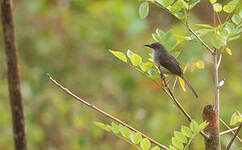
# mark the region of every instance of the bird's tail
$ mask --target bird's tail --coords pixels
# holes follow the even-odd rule
[[[190,89],[192,91],[196,98],[198,98],[198,95],[197,94],[187,79],[183,76],[182,77],[182,78]]]

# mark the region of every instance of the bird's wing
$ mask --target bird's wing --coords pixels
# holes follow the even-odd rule
[[[160,64],[167,69],[172,73],[177,75],[180,76],[183,74],[183,70],[180,65],[180,64],[176,59],[175,57],[170,54],[167,54],[163,56],[167,58],[162,58],[162,62],[161,60]]]

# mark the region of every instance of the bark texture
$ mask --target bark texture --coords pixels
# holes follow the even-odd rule
[[[208,122],[209,123],[207,127],[206,127],[204,131],[209,137],[210,138],[205,138],[205,149],[208,150],[221,150],[220,137],[219,126],[218,113],[216,107],[212,105],[208,105],[204,107],[203,114],[203,120]]]
[[[1,0],[1,15],[3,30],[4,41],[5,47],[6,59],[7,67],[8,79],[9,93],[12,116],[13,128],[13,133],[15,146],[15,150],[27,150],[26,142],[25,125],[24,113],[23,102],[21,94],[20,80],[20,76],[18,64],[18,52],[15,39],[15,33],[13,17],[12,6],[12,0]]]

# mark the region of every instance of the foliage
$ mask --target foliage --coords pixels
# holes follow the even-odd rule
[[[120,124],[119,125],[113,122],[112,121],[111,125],[108,124],[106,125],[100,122],[95,122],[94,124],[102,129],[106,130],[106,131],[114,133],[116,136],[120,137],[127,142],[132,144],[133,145],[138,149],[143,150],[150,150],[148,149],[155,150],[160,150],[160,148],[156,146],[153,147],[151,148],[151,142],[146,138],[143,138],[141,134],[141,133],[132,131],[126,127]]]
[[[188,149],[188,148],[191,143],[191,142],[196,135],[205,128],[208,124],[207,122],[204,122],[199,125],[196,121],[192,120],[190,124],[190,128],[185,126],[182,126],[181,128],[181,132],[177,131],[174,131],[174,136],[172,138],[172,145],[171,145],[168,147],[172,150],[184,150]]]
[[[131,131],[131,130],[126,127],[122,126],[121,124],[117,125],[116,123],[112,122],[110,126],[109,124],[106,125],[100,122],[94,122],[94,123],[96,126],[109,132],[112,132],[116,135],[120,137],[121,134],[122,138],[123,139],[127,142],[132,144],[133,145],[138,149],[144,150],[148,150],[151,148],[151,150],[159,150],[161,149],[157,146],[151,147],[151,141],[150,143],[149,139],[145,138],[142,137],[141,133]],[[172,138],[172,145],[169,146],[170,150],[184,150],[188,149],[189,145],[190,145],[193,138],[209,124],[206,122],[204,122],[199,125],[196,121],[192,120],[190,124],[190,128],[185,126],[182,126],[181,128],[181,132],[177,131],[174,132],[174,136]]]
[[[238,112],[233,113],[232,117],[231,115],[230,125],[232,126],[238,124],[236,123],[241,123],[242,121],[242,117],[241,113],[237,111]]]

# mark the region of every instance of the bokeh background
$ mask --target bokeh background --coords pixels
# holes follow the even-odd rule
[[[173,105],[168,97],[151,81],[138,72],[130,68],[108,52],[109,48],[125,52],[130,49],[144,57],[147,57],[147,50],[143,45],[152,42],[151,34],[157,28],[167,31],[174,27],[177,34],[187,32],[184,26],[159,8],[151,5],[149,17],[142,21],[138,15],[139,2],[127,0],[42,0],[35,1],[30,0],[14,1],[14,17],[16,24],[16,31],[19,50],[19,57],[26,121],[28,146],[30,150],[125,150],[134,150],[135,148],[117,137],[100,129],[93,124],[94,120],[109,124],[110,120],[77,102],[54,86],[47,78],[46,73],[50,73],[56,79],[79,96],[135,127],[165,145],[169,145],[174,131],[179,130],[181,125],[188,125],[187,121],[178,109]],[[183,66],[187,63],[191,63],[197,60],[204,60],[206,69],[186,73],[187,77],[200,96],[197,102],[190,91],[183,92],[180,86],[175,87],[175,93],[185,108],[197,122],[202,122],[202,109],[207,104],[213,104],[214,98],[213,71],[208,52],[196,41],[189,41],[177,47],[183,50],[179,60]],[[219,74],[221,79],[225,79],[225,84],[221,89],[221,117],[228,123],[231,116],[236,110],[242,110],[242,88],[241,81],[242,67],[241,39],[229,43],[233,55],[224,54]],[[12,128],[8,92],[6,66],[1,27],[0,46],[0,150],[13,150]],[[193,9],[190,22],[195,29],[194,23],[212,23],[211,7],[207,0],[202,2]],[[194,139],[191,149],[204,149],[203,138],[199,135]],[[229,141],[232,135],[228,134],[221,137],[223,147]],[[239,143],[236,139],[232,149],[240,148]],[[221,130],[226,129],[221,124]]]

